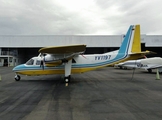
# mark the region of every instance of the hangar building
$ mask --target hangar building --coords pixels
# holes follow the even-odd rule
[[[17,65],[25,62],[32,57],[39,55],[38,51],[40,48],[50,46],[60,46],[74,44],[86,44],[87,46],[85,54],[91,54],[108,52],[114,50],[118,49],[121,44],[123,39],[123,35],[0,35],[0,66],[15,66]],[[162,54],[161,52],[162,50],[162,35],[147,35],[143,34],[142,36],[141,34],[141,41],[142,51],[147,50],[157,52],[156,56],[160,56],[161,58]]]

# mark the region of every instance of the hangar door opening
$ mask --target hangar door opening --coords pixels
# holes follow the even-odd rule
[[[41,48],[18,48],[18,64],[22,64],[25,63],[31,58],[39,55],[39,54],[38,50]]]

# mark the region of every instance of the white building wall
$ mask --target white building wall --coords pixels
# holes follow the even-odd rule
[[[92,36],[84,35],[86,36],[68,35],[37,35],[33,36],[29,35],[27,36],[23,35],[19,36],[10,35],[6,36],[1,35],[0,38],[0,47],[14,47],[18,48],[27,47],[36,47],[53,46],[65,45],[74,44],[86,44],[88,48],[89,47],[117,47],[121,45],[122,39],[122,35],[104,36]]]
[[[36,47],[55,46],[64,45],[75,44],[86,44],[88,48],[89,47],[119,47],[121,44],[123,39],[123,35],[0,35],[0,48],[4,47],[9,48],[15,48],[32,47]],[[148,47],[157,47],[162,46],[162,35],[141,35],[141,43],[145,43],[145,46]]]
[[[146,39],[147,39],[147,41],[145,45],[147,46],[145,47],[162,47],[162,36],[160,35],[148,35]]]

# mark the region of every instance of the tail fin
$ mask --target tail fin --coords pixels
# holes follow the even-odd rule
[[[140,25],[136,25],[135,27],[133,40],[132,43],[133,41],[132,46],[131,52],[133,53],[136,53],[141,52],[141,44],[140,31]]]
[[[140,25],[131,25],[128,30],[125,36],[121,46],[119,50],[119,53],[130,53],[128,54],[132,53],[136,53],[141,52],[141,48],[140,35]]]
[[[125,37],[119,50],[119,53],[126,54],[128,54],[134,58],[132,59],[139,58],[140,58],[144,56],[144,55],[151,54],[155,54],[155,52],[149,51],[141,51],[141,46],[140,31],[140,25],[131,25],[129,28]]]

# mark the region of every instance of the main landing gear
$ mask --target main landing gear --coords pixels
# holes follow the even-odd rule
[[[15,78],[16,81],[20,81],[21,77],[18,75],[16,75]]]
[[[71,79],[71,76],[70,75],[64,78],[65,83],[69,83]]]
[[[148,69],[148,72],[151,73],[152,73],[152,69]]]
[[[65,83],[69,83],[71,78],[70,74],[71,76],[71,70],[72,60],[67,61],[69,62],[64,63],[65,65],[65,75],[64,79]]]

